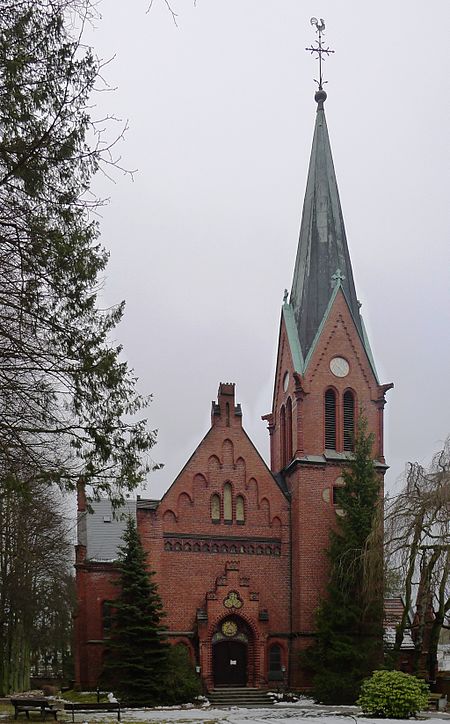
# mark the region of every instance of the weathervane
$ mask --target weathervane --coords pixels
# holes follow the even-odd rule
[[[317,53],[316,59],[319,59],[319,80],[314,79],[317,84],[318,84],[319,90],[323,90],[323,84],[327,82],[323,80],[322,67],[323,55],[328,55],[335,52],[328,47],[324,47],[322,40],[322,35],[325,28],[325,24],[322,18],[318,19],[313,16],[310,21],[312,25],[316,26],[316,31],[318,34],[318,39],[315,43],[316,47],[311,46],[304,49],[312,54]]]

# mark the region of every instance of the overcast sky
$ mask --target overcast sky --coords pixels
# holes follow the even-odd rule
[[[176,28],[164,0],[156,0],[148,14],[146,1],[103,0],[99,7],[103,17],[86,37],[101,58],[115,57],[103,73],[116,92],[98,96],[94,116],[109,112],[129,121],[129,130],[120,146],[123,166],[138,170],[133,179],[119,175],[114,184],[99,176],[94,187],[111,201],[101,214],[102,242],[112,252],[103,293],[107,305],[126,299],[126,315],[116,334],[139,378],[139,391],[155,395],[148,413],[151,427],[160,429],[152,457],[166,466],[150,476],[146,495],[158,498],[171,483],[209,428],[210,406],[220,381],[235,381],[245,428],[261,453],[268,460],[268,434],[260,416],[270,411],[283,288],[291,286],[316,108],[314,97],[317,62],[303,49],[316,39],[310,16],[326,19],[326,43],[337,52],[325,64],[327,98],[326,112],[356,286],[381,382],[394,382],[386,410],[387,485],[392,486],[408,460],[428,461],[450,431],[450,373],[449,134],[448,33],[450,13],[448,0],[363,3],[352,0],[196,0],[173,0],[172,7],[178,14]]]

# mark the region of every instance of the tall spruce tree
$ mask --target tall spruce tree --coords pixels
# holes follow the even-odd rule
[[[102,679],[102,685],[108,685],[119,698],[121,702],[140,705],[153,705],[165,702],[164,683],[167,669],[168,645],[161,634],[163,629],[161,624],[164,614],[162,602],[155,583],[152,579],[155,573],[148,570],[146,559],[134,518],[129,517],[124,535],[118,562],[119,577],[117,583],[120,588],[118,598],[113,602],[111,635],[105,658],[105,663]]]
[[[101,202],[89,188],[93,174],[102,167],[111,170],[115,160],[98,124],[92,118],[95,89],[102,65],[81,39],[81,30],[96,8],[89,0],[0,0],[0,474],[15,480],[19,488],[26,467],[34,479],[74,490],[80,478],[92,485],[96,493],[113,495],[119,502],[125,492],[138,484],[151,466],[142,456],[154,444],[155,436],[137,416],[149,401],[136,393],[135,376],[121,356],[121,347],[111,342],[123,312],[123,303],[109,310],[102,310],[97,299],[109,255],[99,242],[99,226],[93,213]]]
[[[373,435],[367,433],[367,420],[360,414],[353,458],[343,472],[344,486],[339,489],[338,502],[341,514],[337,517],[335,529],[331,531],[329,546],[327,553],[330,564],[330,572],[326,595],[317,612],[316,621],[317,636],[314,645],[304,654],[304,663],[313,672],[314,694],[319,701],[326,703],[353,703],[357,698],[361,682],[380,664],[383,648],[383,586],[382,501],[379,476],[374,467],[372,455]]]

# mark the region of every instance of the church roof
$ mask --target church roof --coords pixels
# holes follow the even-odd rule
[[[365,334],[357,299],[334,166],[323,104],[327,94],[320,89],[315,96],[318,106],[300,230],[299,240],[290,300],[293,315],[300,345],[300,355],[306,361],[311,350],[336,288],[340,286],[343,292],[356,326],[370,359],[370,351],[367,347]]]

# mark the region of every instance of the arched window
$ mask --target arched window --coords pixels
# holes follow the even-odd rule
[[[232,523],[232,488],[230,483],[226,483],[224,486],[223,502],[224,506],[224,519],[225,523]]]
[[[336,450],[336,394],[334,390],[328,389],[325,394],[325,449]]]
[[[355,417],[355,403],[353,391],[348,390],[344,393],[343,400],[343,447],[344,451],[351,451],[354,449]]]
[[[113,603],[106,600],[102,602],[102,624],[103,638],[109,638],[112,626],[112,607]]]
[[[343,477],[339,476],[335,481],[332,490],[332,499],[333,505],[339,508],[340,506],[340,498],[341,492],[345,484]]]
[[[268,679],[274,681],[278,681],[283,679],[281,652],[281,646],[278,644],[273,644],[269,650],[269,664]]]
[[[292,405],[291,398],[289,397],[286,404],[286,418],[285,422],[286,430],[286,465],[292,460],[293,452],[292,439],[293,441],[292,428]]]
[[[220,497],[217,493],[211,496],[211,518],[212,522],[216,523],[220,522]]]
[[[237,496],[236,499],[236,520],[237,524],[241,524],[241,525],[245,523],[245,517],[244,498],[241,496]]]
[[[281,467],[283,468],[287,465],[286,456],[286,417],[284,404],[280,410],[280,441],[281,463]]]

